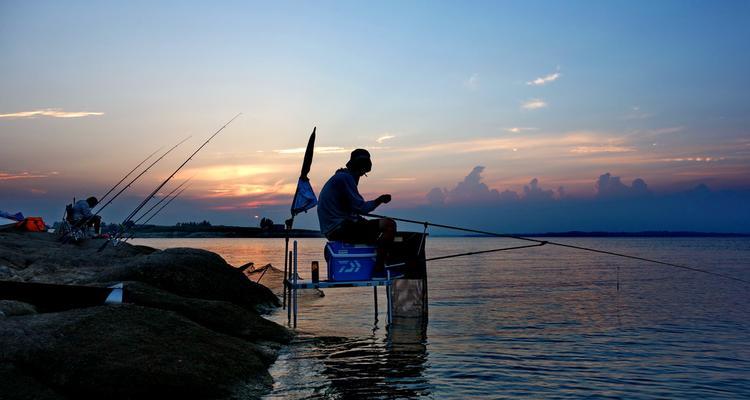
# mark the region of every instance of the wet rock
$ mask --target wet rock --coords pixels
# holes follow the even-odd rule
[[[57,393],[69,398],[97,398],[120,399],[147,398],[228,398],[239,394],[255,399],[268,390],[272,382],[267,370],[270,360],[268,350],[241,339],[212,331],[172,312],[132,305],[94,307],[57,313],[39,314],[7,318],[0,325],[0,366],[12,365],[14,374],[30,381],[37,381],[50,390],[43,392],[51,396]],[[3,394],[9,398],[22,398],[19,393],[9,393],[8,389],[20,391],[18,385],[3,388]]]
[[[0,317],[7,316],[18,316],[22,315],[35,314],[37,311],[33,305],[26,303],[18,301],[8,300],[0,300]]]
[[[256,311],[247,309],[226,301],[198,299],[179,296],[169,293],[140,282],[125,282],[126,299],[130,303],[166,310],[173,311],[207,328],[226,334],[240,337],[255,342],[273,342],[288,343],[292,337],[292,333],[282,326],[261,317]]]
[[[279,305],[279,300],[268,288],[247,279],[242,272],[235,269],[215,253],[199,249],[183,248],[173,248],[140,257],[128,264],[113,268],[98,275],[95,279],[100,282],[129,281],[139,281],[181,296],[231,302],[247,308],[266,310]]]
[[[21,371],[13,365],[9,363],[0,363],[0,399],[24,399],[47,400],[61,400],[66,398],[53,390],[37,380]]]

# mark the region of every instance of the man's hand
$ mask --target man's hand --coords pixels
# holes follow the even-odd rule
[[[389,203],[391,200],[391,195],[389,194],[384,194],[380,196],[375,200],[378,204],[382,204]]]

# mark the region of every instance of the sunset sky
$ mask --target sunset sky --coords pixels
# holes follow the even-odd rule
[[[149,153],[192,136],[102,214],[107,221],[118,222],[206,138],[238,112],[244,113],[200,153],[165,190],[192,176],[192,186],[155,223],[208,219],[216,224],[257,225],[256,216],[268,216],[279,222],[287,215],[307,138],[314,125],[318,128],[317,151],[310,177],[317,190],[357,146],[371,150],[375,168],[359,185],[366,198],[391,192],[395,200],[380,211],[519,232],[583,229],[750,231],[750,81],[750,1],[633,1],[352,2],[152,2],[0,1],[0,210],[43,216],[49,223],[60,218],[66,201],[102,194]],[[301,218],[301,226],[315,228],[314,214]]]

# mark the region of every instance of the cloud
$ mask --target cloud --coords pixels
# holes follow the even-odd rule
[[[544,190],[539,186],[537,178],[533,178],[527,186],[524,186],[524,199],[532,201],[550,200],[554,199],[555,194],[553,190]]]
[[[722,161],[728,159],[725,157],[685,157],[683,158],[670,158],[662,159],[662,161],[669,162],[713,162]]]
[[[27,179],[44,178],[49,175],[43,174],[39,174],[27,172],[19,172],[17,173],[0,171],[0,181]]]
[[[0,114],[0,118],[16,119],[27,118],[45,117],[62,118],[76,118],[92,116],[100,116],[105,114],[102,112],[94,112],[80,111],[74,112],[64,111],[60,109],[41,109],[43,110],[26,111],[4,114]]]
[[[464,86],[469,89],[474,90],[478,89],[480,79],[478,73],[473,73],[469,78],[464,81]]]
[[[514,133],[521,133],[527,131],[533,131],[537,130],[537,128],[531,127],[510,127],[505,129],[507,132]]]
[[[521,108],[528,110],[540,109],[541,108],[547,107],[547,104],[544,100],[540,99],[532,99],[525,102],[521,105]]]
[[[381,180],[392,182],[413,182],[417,180],[417,178],[415,177],[395,177],[391,178],[384,178]]]
[[[196,181],[226,181],[234,179],[238,179],[278,172],[277,168],[269,165],[256,165],[246,164],[244,165],[220,165],[207,167],[195,168],[184,171],[183,174],[189,176],[193,176]]]
[[[349,150],[342,147],[334,146],[317,146],[314,150],[315,153],[322,154],[331,154],[348,152]],[[306,151],[306,147],[300,147],[298,148],[294,148],[274,150],[277,154],[300,154]]]
[[[460,182],[458,182],[455,188],[451,190],[437,188],[433,188],[427,195],[427,199],[430,204],[442,204],[446,202],[453,203],[481,203],[499,199],[499,194],[497,190],[489,189],[487,185],[481,182],[482,178],[481,174],[485,168],[484,166],[477,166]]]
[[[386,141],[392,139],[396,137],[395,135],[385,134],[387,135],[383,135],[377,138],[376,141],[379,144],[381,144]]]
[[[623,183],[619,177],[613,176],[609,173],[605,173],[598,178],[595,187],[597,191],[596,195],[599,198],[616,198],[639,197],[651,195],[651,192],[644,180],[640,178],[635,179],[630,186]]]
[[[234,184],[220,184],[212,188],[207,190],[208,194],[203,197],[216,198],[243,198],[266,197],[272,195],[292,196],[296,188],[295,184],[279,182],[270,184],[246,184],[242,183]]]
[[[571,149],[570,152],[574,153],[583,154],[608,153],[623,153],[636,151],[635,148],[626,146],[606,145],[599,145],[595,146],[578,146]]]
[[[559,72],[555,72],[542,77],[539,77],[531,81],[526,82],[527,85],[538,86],[540,86],[545,85],[558,79],[561,75]]]
[[[447,195],[446,194],[447,190],[435,187],[427,193],[426,197],[428,204],[433,205],[442,205],[445,203]]]

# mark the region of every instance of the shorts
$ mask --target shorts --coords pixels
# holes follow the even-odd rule
[[[375,219],[372,220],[361,219],[357,220],[346,220],[343,222],[335,229],[326,235],[329,240],[336,241],[340,241],[352,243],[376,243],[380,235],[379,220]]]

